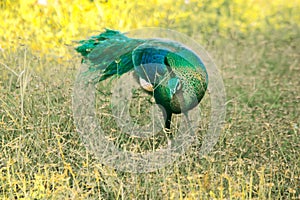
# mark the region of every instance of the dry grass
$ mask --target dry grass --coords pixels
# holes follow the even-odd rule
[[[258,35],[252,37],[251,43],[247,40],[228,40],[217,46],[208,46],[221,68],[227,91],[227,113],[225,129],[213,152],[205,158],[198,158],[197,153],[198,145],[172,165],[150,174],[134,174],[119,172],[100,164],[83,145],[73,123],[71,104],[72,87],[79,61],[77,56],[68,63],[59,64],[54,60],[50,63],[31,55],[26,48],[21,49],[15,54],[6,54],[5,62],[6,68],[2,62],[1,95],[1,156],[0,197],[5,198],[34,198],[38,199],[57,198],[83,199],[87,198],[122,199],[150,199],[165,198],[176,199],[180,198],[195,199],[223,198],[260,199],[299,199],[299,158],[297,154],[299,147],[299,72],[299,51],[297,38],[291,38],[290,43],[283,41],[276,34],[266,39]],[[33,70],[35,66],[43,66],[44,71],[39,73]]]
[[[121,172],[99,163],[93,154],[84,147],[74,124],[71,99],[73,86],[80,59],[71,48],[66,48],[68,55],[74,55],[62,61],[55,56],[45,56],[32,51],[28,46],[17,46],[15,51],[6,49],[0,53],[0,199],[7,199],[300,199],[300,161],[299,157],[300,141],[300,95],[300,69],[299,44],[300,28],[292,24],[287,24],[283,29],[270,27],[263,31],[255,31],[245,34],[233,31],[224,36],[217,33],[204,37],[198,38],[194,29],[186,31],[186,25],[178,26],[199,40],[212,55],[222,73],[227,95],[227,113],[225,127],[214,150],[206,157],[198,157],[199,145],[195,145],[173,164],[151,173],[143,174],[136,174]],[[101,123],[111,126],[110,119]]]

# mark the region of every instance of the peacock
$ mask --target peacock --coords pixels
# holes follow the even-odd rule
[[[103,81],[114,76],[120,76],[130,71],[134,71],[138,78],[141,87],[147,91],[153,94],[156,104],[160,105],[165,117],[165,129],[170,130],[172,115],[183,113],[187,116],[188,111],[197,106],[204,96],[208,85],[208,76],[206,68],[202,61],[192,50],[177,42],[169,40],[156,38],[146,39],[140,39],[130,38],[120,32],[115,30],[105,29],[105,31],[98,35],[90,37],[89,39],[79,41],[79,46],[76,47],[76,51],[82,55],[82,62],[88,64],[88,72],[100,74],[94,78],[95,83]]]

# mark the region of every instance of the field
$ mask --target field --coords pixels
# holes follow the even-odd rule
[[[192,0],[180,1],[123,1],[119,0],[97,1],[80,0],[70,1],[49,1],[44,5],[35,1],[15,1],[5,0],[0,2],[0,16],[3,21],[0,26],[0,199],[273,199],[300,199],[300,77],[300,0],[291,1],[275,0],[270,2],[254,0],[245,2],[237,0],[196,1]],[[199,145],[195,145],[172,164],[150,173],[129,173],[116,170],[99,162],[93,153],[85,147],[74,123],[72,107],[72,95],[74,83],[80,65],[81,59],[74,49],[77,45],[77,41],[99,33],[106,27],[123,31],[152,26],[168,28],[184,33],[198,41],[210,54],[218,67],[222,76],[226,90],[226,120],[218,142],[207,156],[198,157]],[[109,132],[111,120],[105,118],[102,122]],[[209,107],[207,98],[201,104],[202,109]],[[207,120],[204,116],[202,130],[206,128]],[[128,146],[130,141],[124,139]]]

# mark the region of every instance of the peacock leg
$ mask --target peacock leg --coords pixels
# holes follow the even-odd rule
[[[172,115],[172,113],[170,112],[166,112],[166,116],[167,114],[165,124],[165,129],[166,129],[170,130]]]

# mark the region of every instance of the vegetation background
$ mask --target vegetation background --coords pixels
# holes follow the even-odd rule
[[[299,115],[300,89],[300,0],[285,1],[281,0],[266,1],[260,0],[200,0],[151,0],[143,1],[109,0],[1,0],[0,5],[0,92],[0,199],[300,199],[300,159],[299,155],[300,143],[300,119]],[[120,172],[99,163],[83,145],[73,123],[71,104],[72,88],[77,70],[80,64],[80,58],[74,50],[77,41],[99,33],[105,28],[127,31],[138,28],[155,26],[173,29],[186,34],[195,39],[210,53],[222,73],[227,93],[227,113],[225,127],[214,151],[204,158],[198,158],[196,150],[188,153],[172,165],[152,173],[144,174],[133,174]]]

